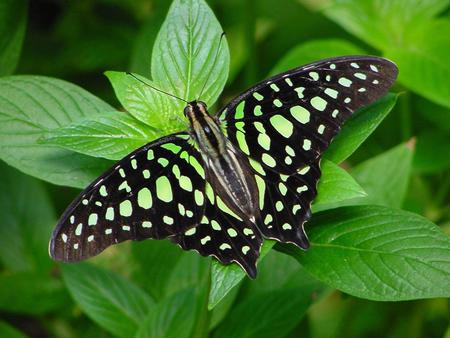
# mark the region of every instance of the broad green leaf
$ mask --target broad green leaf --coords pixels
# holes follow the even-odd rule
[[[138,120],[146,124],[153,129],[154,137],[161,136],[184,129],[187,129],[187,125],[182,114],[184,109],[185,103],[178,101],[178,100],[149,87],[149,85],[158,86],[153,82],[137,74],[132,74],[145,83],[143,83],[124,72],[117,72],[109,71],[105,73],[112,85],[119,100],[127,111]]]
[[[333,39],[325,39],[321,40],[314,40],[303,43],[295,47],[286,54],[271,71],[271,74],[274,75],[302,65],[317,61],[322,59],[339,56],[348,55],[356,55],[365,54],[365,51],[345,40]]]
[[[192,289],[187,289],[175,294],[161,302],[155,307],[152,309],[146,319],[140,323],[139,330],[135,336],[137,338],[157,338],[162,337],[185,338],[189,338],[195,321],[195,310],[196,304],[195,291]]]
[[[36,76],[14,76],[0,79],[0,159],[15,167],[25,173],[56,184],[77,187],[84,187],[104,170],[106,169],[110,162],[78,154],[51,146],[36,143],[43,134],[87,117],[113,110],[113,108],[93,95],[74,85],[64,81],[46,77]]]
[[[35,271],[44,274],[49,273],[53,263],[48,255],[48,241],[50,237],[52,228],[56,221],[56,217],[47,193],[40,182],[15,170],[0,161],[0,214],[2,218],[0,225],[0,260],[5,268],[11,271]]]
[[[361,203],[368,204],[375,204],[401,208],[409,182],[413,156],[414,152],[414,140],[407,143],[402,144],[368,160],[354,167],[351,172],[354,177],[364,189],[368,196],[363,199]]]
[[[229,63],[230,58],[226,38],[222,39],[219,50],[220,38],[223,30],[213,13],[204,0],[175,0],[172,4],[155,42],[152,55],[152,80],[163,89],[188,101],[198,99],[201,93],[201,100],[212,106],[222,91],[228,75]],[[179,111],[182,113],[183,103],[178,103]],[[205,89],[203,93],[200,92],[205,84]],[[214,59],[218,50],[218,59]]]
[[[26,27],[27,17],[27,0],[2,0],[0,3],[0,76],[9,75],[13,73],[19,60]]]
[[[76,264],[66,264],[62,266],[63,277],[66,285],[73,298],[87,315],[98,324],[108,331],[117,336],[124,337],[129,337],[133,336],[149,312],[155,307],[155,303],[146,293],[126,279],[113,273],[85,263],[80,263]]]
[[[413,162],[413,167],[415,171],[422,173],[434,173],[450,169],[450,148],[449,135],[445,133],[436,130],[424,132],[417,137],[417,144]]]
[[[182,250],[166,240],[162,240],[160,241],[145,241],[132,243],[132,252],[133,258],[137,264],[138,269],[134,273],[134,279],[138,281],[153,297],[156,301],[162,299],[166,293],[167,288],[169,284],[168,282],[176,266],[182,255]]]
[[[440,228],[421,216],[404,211],[381,206],[351,206],[325,211],[314,215],[307,228],[312,247],[306,252],[286,247],[308,272],[329,286],[358,297],[381,301],[396,301],[425,298],[450,297],[450,237],[442,232]]]
[[[0,310],[12,313],[33,315],[35,316],[50,313],[64,308],[70,301],[69,295],[65,289],[63,284],[60,280],[44,275],[40,272],[19,272],[10,274],[0,274]]]
[[[235,337],[246,338],[262,338],[283,337],[291,331],[300,321],[312,301],[312,294],[311,290],[305,290],[301,288],[292,288],[262,293],[251,297],[247,300],[238,304],[218,328],[213,337],[216,338]]]
[[[211,288],[209,296],[208,307],[209,310],[213,309],[227,294],[229,292],[246,276],[244,271],[237,264],[232,264],[227,266],[214,261],[213,260],[211,275]],[[261,249],[261,252],[259,260],[262,260],[265,256],[275,244],[275,241],[269,240],[265,240]]]
[[[319,181],[318,186],[318,193],[314,203],[316,205],[324,205],[331,204],[355,198],[367,196],[364,190],[355,180],[351,175],[339,166],[328,160],[322,160],[321,165],[322,177]]]
[[[450,45],[450,20],[435,20],[423,25],[418,25],[409,31],[404,42],[400,45],[396,44],[392,45],[385,49],[385,56],[395,61],[400,69],[398,81],[416,93],[448,108],[450,107],[450,66],[448,62],[449,56],[448,46]]]
[[[395,105],[398,96],[393,94],[388,94],[373,104],[354,113],[344,125],[342,129],[332,142],[330,146],[325,153],[324,157],[336,163],[340,163],[350,156],[372,133],[389,113]]]
[[[332,20],[338,23],[345,29],[363,40],[379,49],[383,49],[401,44],[405,34],[411,29],[422,24],[445,9],[449,5],[449,0],[399,0],[395,1],[369,0],[354,1],[350,0],[330,0],[324,8],[324,14]]]
[[[42,137],[39,142],[45,144],[58,146],[79,153],[95,157],[101,157],[112,160],[119,160],[136,149],[155,139],[157,135],[154,131],[125,112],[114,111],[114,112],[101,113],[91,118],[87,118],[77,122],[61,128],[53,130]]]
[[[20,331],[6,322],[2,321],[0,321],[0,337],[15,338],[26,338],[26,335],[24,334]]]

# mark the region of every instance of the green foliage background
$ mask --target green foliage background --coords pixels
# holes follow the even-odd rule
[[[257,0],[173,0],[105,0],[51,1],[2,0],[0,8],[0,216],[0,337],[313,337],[450,337],[450,72],[450,1],[444,0]],[[139,146],[168,133],[185,128],[182,112],[183,105],[142,85],[123,73],[130,71],[164,89],[190,100],[198,95],[208,74],[212,74],[202,97],[215,111],[237,94],[265,77],[314,60],[346,54],[369,54],[385,56],[396,62],[400,70],[398,82],[388,96],[353,115],[325,155],[319,192],[307,230],[312,246],[307,252],[266,240],[256,281],[249,281],[237,266],[226,267],[160,240],[120,244],[86,263],[66,265],[53,263],[47,255],[47,244],[57,218],[78,192],[112,163]],[[223,30],[228,34],[216,64],[211,63]]]

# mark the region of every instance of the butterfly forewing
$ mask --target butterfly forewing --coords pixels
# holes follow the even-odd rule
[[[227,134],[230,140],[246,154],[266,166],[284,174],[292,174],[299,168],[317,160],[340,129],[344,121],[357,109],[373,102],[385,94],[396,78],[397,68],[389,61],[378,57],[353,56],[326,60],[298,68],[278,75],[260,83],[235,99],[219,114],[219,118],[225,122]]]
[[[175,134],[146,145],[127,156],[94,182],[69,206],[56,227],[50,245],[50,254],[54,259],[66,261],[76,261],[96,255],[110,245],[130,239],[139,240],[150,238],[160,239],[171,236],[194,226],[200,222],[204,209],[204,202],[202,198],[205,188],[205,180],[201,157],[198,151],[188,143],[188,134]]]
[[[320,176],[320,158],[347,118],[356,110],[375,101],[387,92],[397,76],[397,67],[389,61],[381,58],[362,56],[352,56],[326,60],[308,65],[280,74],[258,84],[231,102],[219,115],[230,141],[244,153],[250,157],[258,185],[261,216],[258,227],[264,237],[276,239],[281,242],[291,242],[302,248],[310,246],[302,226],[310,216],[310,206],[317,193],[316,186]]]

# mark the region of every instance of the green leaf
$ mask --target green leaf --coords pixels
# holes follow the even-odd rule
[[[56,221],[56,217],[47,193],[40,182],[13,169],[0,161],[0,214],[2,218],[0,225],[0,260],[5,268],[11,271],[38,271],[42,274],[48,273],[53,264],[48,254],[48,241],[51,234],[51,230]]]
[[[0,321],[0,335],[1,337],[16,338],[26,338],[26,334],[25,336],[23,333],[7,323],[8,322]]]
[[[154,299],[159,300],[165,296],[169,282],[171,276],[175,267],[182,256],[182,251],[172,243],[166,240],[162,240],[160,241],[145,241],[132,243],[132,252],[133,258],[137,264],[138,268],[134,273],[134,279],[138,281],[153,297]]]
[[[44,275],[40,272],[18,272],[16,273],[0,275],[0,309],[3,311],[13,313],[33,315],[35,316],[50,313],[63,308],[71,301],[61,281]]]
[[[389,1],[367,0],[358,1],[346,0],[331,0],[324,8],[324,14],[350,32],[366,42],[382,50],[391,46],[396,46],[401,44],[406,33],[413,28],[422,24],[445,9],[449,5],[449,0],[430,0],[426,1],[418,0]]]
[[[45,144],[59,146],[63,148],[83,154],[96,157],[101,157],[112,160],[119,160],[134,150],[142,146],[156,138],[156,133],[147,126],[143,124],[125,112],[113,111],[115,112],[102,113],[90,118],[82,120],[68,126],[53,130],[42,137],[39,142]]]
[[[201,96],[201,100],[212,106],[222,91],[228,75],[229,63],[230,58],[226,38],[222,39],[217,59],[215,59],[223,30],[213,13],[204,0],[175,0],[172,4],[155,42],[152,55],[152,80],[163,89],[188,101],[198,99],[205,83],[205,89]],[[180,113],[183,104],[178,103]]]
[[[321,165],[322,177],[319,181],[318,186],[318,193],[314,203],[315,206],[331,204],[355,198],[367,196],[364,190],[347,171],[330,161],[326,160],[322,160]]]
[[[161,136],[188,128],[182,118],[182,114],[185,104],[169,96],[149,87],[149,85],[157,86],[155,83],[137,74],[132,74],[146,83],[143,83],[126,73],[109,71],[105,73],[112,85],[119,100],[127,111],[138,120],[144,123],[153,129],[154,137]]]
[[[98,324],[108,331],[117,336],[124,337],[130,337],[134,335],[138,327],[155,305],[153,301],[146,293],[126,279],[113,273],[85,263],[79,263],[77,264],[66,264],[62,266],[63,278],[73,298],[87,315]]]
[[[388,94],[373,104],[354,113],[344,125],[342,129],[332,142],[330,146],[325,153],[324,157],[336,163],[340,163],[350,156],[372,133],[378,126],[392,109],[396,103],[397,95],[392,94]]]
[[[367,193],[368,196],[364,198],[361,202],[365,204],[376,204],[400,208],[403,203],[409,181],[414,151],[414,139],[412,141],[395,147],[356,166],[351,172],[354,177],[361,185]]]
[[[437,130],[430,130],[424,132],[417,137],[417,144],[413,162],[413,167],[415,171],[422,173],[434,173],[444,171],[450,169],[450,151],[449,135]]]
[[[290,288],[288,289],[273,291],[256,295],[237,305],[229,315],[218,328],[213,337],[216,338],[234,337],[247,338],[260,338],[283,337],[291,331],[299,322],[311,303],[312,297],[310,290],[305,290],[301,288]]]
[[[326,211],[316,214],[308,224],[307,229],[312,247],[306,252],[286,247],[308,272],[329,286],[358,297],[380,301],[396,301],[425,298],[450,297],[450,237],[443,233],[440,228],[421,216],[400,210],[379,206],[350,206]]]
[[[23,42],[27,19],[27,1],[23,0],[4,0],[0,2],[0,76],[10,75],[14,72],[19,60]]]
[[[450,39],[450,20],[435,20],[423,25],[418,25],[411,29],[401,45],[395,44],[388,47],[385,51],[385,55],[396,62],[400,70],[398,81],[416,93],[448,108],[450,107],[450,66],[448,62]]]
[[[99,113],[113,110],[113,108],[93,95],[74,85],[61,80],[38,76],[16,76],[0,79],[0,158],[25,173],[56,184],[77,187],[85,186],[107,168],[110,162],[78,154],[51,146],[41,145],[36,142],[43,134],[55,129],[63,127],[88,116],[93,116]]]
[[[153,308],[146,319],[141,324],[135,338],[150,338],[165,337],[188,338],[193,328],[193,325],[195,321],[195,301],[196,303],[195,292],[193,289],[189,289],[176,293],[169,298],[163,301]]]
[[[227,294],[229,292],[246,276],[242,268],[235,264],[227,265],[228,266],[218,263],[217,261],[213,261],[211,275],[211,288],[209,296],[208,307],[209,310],[213,309]],[[261,249],[261,252],[259,260],[262,260],[265,256],[275,244],[275,241],[269,240],[265,240]]]
[[[358,55],[365,54],[365,51],[345,40],[333,39],[324,39],[322,40],[314,40],[303,43],[295,47],[286,54],[276,65],[271,71],[271,76],[299,66],[327,58],[346,55]]]

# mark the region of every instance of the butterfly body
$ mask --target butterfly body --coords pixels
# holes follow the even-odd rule
[[[397,67],[388,60],[367,56],[349,56],[320,61],[277,75],[254,86],[233,100],[215,116],[209,115],[205,102],[190,101],[183,111],[190,124],[189,130],[167,136],[146,145],[125,157],[83,191],[64,213],[53,234],[50,244],[50,254],[54,259],[66,261],[77,261],[96,255],[110,245],[127,240],[160,239],[167,238],[187,250],[193,249],[205,256],[213,256],[225,264],[236,262],[252,277],[256,277],[256,265],[263,239],[268,238],[285,243],[292,243],[303,249],[308,248],[309,243],[303,227],[311,215],[310,206],[317,193],[316,186],[320,176],[320,158],[345,121],[356,109],[373,102],[385,94],[397,76]]]
[[[245,157],[225,136],[220,125],[220,121],[209,114],[205,103],[196,101],[189,103],[185,110],[185,114],[188,118],[190,123],[190,132],[196,144],[200,150],[206,170],[206,174],[213,190],[217,192],[228,207],[241,217],[254,224],[259,215],[257,206],[258,196],[258,192],[254,177],[251,173],[248,162]]]

